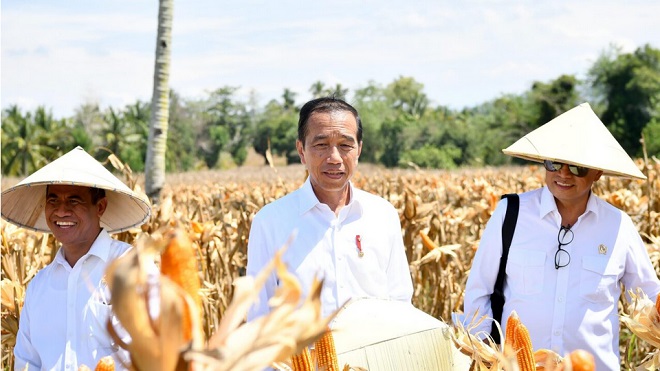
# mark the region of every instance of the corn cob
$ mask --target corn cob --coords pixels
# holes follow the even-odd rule
[[[196,255],[192,244],[185,231],[176,229],[169,232],[167,236],[168,241],[165,249],[161,255],[161,273],[168,277],[182,288],[191,298],[194,302],[198,310],[198,315],[201,316],[202,308],[201,297],[199,293],[201,284],[198,272]],[[184,335],[184,340],[188,341],[192,339],[192,323],[191,314],[187,306],[185,312],[183,321]]]
[[[408,189],[404,193],[404,212],[403,214],[406,219],[410,221],[414,219],[417,213],[416,207],[416,203],[414,197]]]
[[[514,337],[514,347],[518,364],[520,371],[535,371],[536,369],[531,340],[528,330],[520,321],[515,328],[513,335]]]
[[[505,349],[508,345],[512,349],[514,349],[514,334],[515,330],[520,323],[520,319],[515,311],[513,311],[507,320],[505,338]]]
[[[573,371],[595,371],[595,363],[594,356],[590,353],[584,350],[578,349],[569,354],[570,363]]]
[[[309,348],[305,347],[301,353],[292,356],[292,371],[314,371],[314,366]]]
[[[101,358],[95,368],[95,371],[114,371],[115,369],[115,364],[114,359],[110,356],[106,356],[102,358]]]
[[[334,340],[332,333],[329,328],[325,333],[315,344],[315,353],[319,370],[334,371],[339,371],[339,369]]]
[[[427,248],[430,251],[438,247],[437,246],[434,242],[433,242],[429,236],[422,231],[419,231],[419,234],[422,240],[422,242],[423,246]]]

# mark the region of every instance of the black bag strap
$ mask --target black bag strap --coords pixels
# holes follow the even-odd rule
[[[505,194],[500,198],[508,200],[506,213],[502,228],[502,254],[499,266],[499,270],[495,284],[493,294],[491,294],[491,306],[494,320],[501,324],[504,301],[503,285],[506,274],[506,269],[510,245],[514,234],[518,216],[519,208],[519,198],[517,194]],[[491,330],[491,336],[496,344],[501,344],[500,334],[494,321]]]

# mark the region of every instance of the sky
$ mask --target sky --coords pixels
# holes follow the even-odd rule
[[[487,1],[431,0],[333,0],[261,0],[174,0],[170,87],[185,99],[205,98],[212,91],[225,86],[238,87],[237,99],[247,100],[252,93],[262,106],[272,99],[280,99],[285,87],[296,93],[296,103],[301,104],[311,98],[310,86],[320,80],[328,87],[340,84],[351,92],[374,82],[384,87],[401,76],[411,77],[422,84],[431,104],[457,109],[474,106],[507,94],[519,94],[528,90],[535,81],[548,82],[566,73],[582,79],[600,55],[615,46],[627,53],[647,44],[660,49],[660,1],[574,0]],[[121,108],[138,100],[149,102],[152,94],[158,10],[158,0],[133,0],[2,0],[1,5],[1,78],[0,103],[3,109],[16,103],[25,113],[43,105],[57,118],[70,117],[83,103],[97,103],[102,107]]]

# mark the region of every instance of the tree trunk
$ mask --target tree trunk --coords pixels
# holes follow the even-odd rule
[[[148,140],[145,168],[145,192],[154,204],[159,201],[161,191],[165,182],[165,160],[169,113],[169,77],[171,36],[173,9],[173,0],[159,0],[158,28],[154,74],[154,79]]]

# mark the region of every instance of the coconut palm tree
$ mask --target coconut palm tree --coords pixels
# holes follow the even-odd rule
[[[18,106],[12,105],[3,112],[2,127],[2,175],[25,176],[42,167],[58,155],[58,148],[62,144],[56,139],[61,138],[62,128],[62,123],[55,121],[50,113],[43,107],[38,107],[33,115],[29,112],[23,115]]]
[[[159,7],[157,41],[154,74],[154,79],[148,140],[145,168],[145,190],[152,203],[157,203],[165,182],[166,158],[166,149],[169,114],[169,77],[171,38],[173,11],[173,0],[159,0]]]

